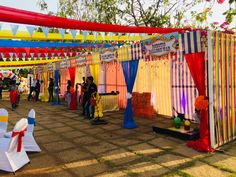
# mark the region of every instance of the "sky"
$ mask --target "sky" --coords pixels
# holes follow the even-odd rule
[[[26,10],[43,13],[37,5],[37,0],[0,0],[0,5],[16,8]],[[223,4],[219,4],[215,3],[215,4],[213,7],[213,15],[208,20],[209,23],[216,22],[223,23],[225,20],[224,16],[221,14],[224,12],[228,9],[229,3],[228,5],[228,0],[226,0]],[[44,0],[47,2],[48,6],[48,11],[56,12],[59,0]],[[202,3],[192,8],[192,10],[195,10],[199,12],[202,12],[204,8],[204,4],[206,3]],[[235,18],[235,22],[236,24],[236,20]]]

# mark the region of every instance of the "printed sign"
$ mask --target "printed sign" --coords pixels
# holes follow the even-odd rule
[[[86,63],[86,54],[81,54],[81,56],[80,54],[76,60],[76,64],[77,66],[80,65],[85,65]]]
[[[117,54],[116,50],[107,50],[105,51],[100,54],[101,60],[101,61],[106,62],[110,62],[117,59]]]
[[[43,66],[41,64],[39,67],[38,65],[36,72],[39,73],[43,73]]]
[[[172,33],[162,36],[158,36],[154,38],[143,41],[145,51],[145,55],[147,56],[158,57],[165,55],[166,55],[172,52],[175,53],[178,46],[178,33]]]
[[[60,62],[60,68],[62,69],[67,67],[67,63],[66,60],[64,60]]]
[[[53,71],[54,70],[53,65],[52,63],[48,63],[47,67],[48,71]]]

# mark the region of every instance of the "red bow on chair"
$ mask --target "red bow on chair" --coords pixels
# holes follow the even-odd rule
[[[22,137],[23,137],[25,132],[27,129],[27,127],[21,131],[17,132],[12,131],[14,132],[12,132],[12,137],[14,137],[18,135],[18,139],[17,152],[21,152],[22,144]]]

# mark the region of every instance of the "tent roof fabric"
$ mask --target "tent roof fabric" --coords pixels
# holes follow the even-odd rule
[[[64,18],[60,17],[33,12],[17,9],[4,6],[0,6],[0,21],[7,22],[35,25],[42,26],[59,28],[70,29],[82,30],[106,32],[132,33],[158,33],[162,34],[174,32],[183,32],[187,30],[192,30],[189,28],[162,28],[144,27],[128,26],[116,25],[100,23],[83,21]]]

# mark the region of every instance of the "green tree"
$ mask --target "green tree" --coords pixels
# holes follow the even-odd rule
[[[59,0],[59,5],[57,15],[70,18],[96,22],[101,22],[109,24],[114,24],[133,25],[137,26],[164,27],[181,26],[184,16],[185,12],[198,3],[204,0],[194,0],[196,1],[188,0],[130,0]],[[44,0],[39,0],[38,4],[42,10],[47,10],[47,5]]]
[[[64,17],[95,22],[100,22],[110,24],[134,25],[137,26],[162,27],[181,27],[186,25],[185,21],[187,17],[186,16],[186,12],[191,10],[191,8],[200,3],[206,4],[203,7],[203,11],[201,12],[192,11],[191,14],[192,21],[189,25],[193,27],[205,27],[210,24],[207,24],[207,18],[212,14],[211,7],[216,3],[216,0],[150,0],[59,0],[58,12],[53,15],[58,15]],[[230,5],[228,10],[224,13],[228,22],[232,23],[233,19],[236,15],[236,10],[232,7],[236,6],[235,0],[228,0]],[[47,5],[45,0],[39,0],[38,4],[42,10],[47,10]]]

